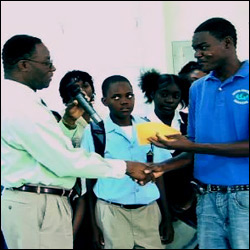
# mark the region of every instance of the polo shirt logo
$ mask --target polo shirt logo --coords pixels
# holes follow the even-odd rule
[[[248,104],[249,102],[249,90],[241,89],[242,90],[238,90],[234,91],[232,95],[234,96],[234,102],[238,104]]]

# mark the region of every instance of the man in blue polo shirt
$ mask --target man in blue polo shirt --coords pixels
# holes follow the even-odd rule
[[[190,103],[189,112],[188,139],[183,136],[171,136],[164,138],[158,136],[158,140],[150,139],[155,145],[171,149],[178,149],[188,152],[161,163],[163,171],[167,172],[184,166],[194,160],[194,176],[196,180],[195,185],[200,194],[198,198],[197,211],[199,249],[249,249],[249,124],[249,61],[241,62],[238,58],[236,52],[237,37],[235,27],[228,21],[222,18],[212,18],[199,25],[194,33],[192,45],[195,51],[195,56],[203,70],[210,72],[208,75],[194,82],[190,90]]]

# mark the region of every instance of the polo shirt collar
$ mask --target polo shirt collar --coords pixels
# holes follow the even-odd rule
[[[249,62],[247,59],[245,62],[244,60],[240,68],[235,74],[224,81],[222,85],[225,85],[231,82],[233,82],[234,78],[239,77],[244,78],[248,76],[249,74]],[[206,77],[205,75],[205,81],[215,80],[218,81],[218,79],[215,74],[215,71],[211,71]]]

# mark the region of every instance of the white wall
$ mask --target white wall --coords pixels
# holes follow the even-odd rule
[[[174,73],[172,55],[172,41],[191,41],[194,31],[201,23],[210,18],[215,17],[222,17],[229,20],[236,28],[238,36],[238,41],[237,50],[240,60],[244,60],[249,58],[249,1],[165,1],[164,4],[165,28],[166,59],[167,61],[167,71],[170,73]]]
[[[100,102],[101,94],[101,85],[104,79],[113,74],[121,74],[128,78],[134,86],[136,97],[136,104],[135,113],[146,115],[153,107],[144,104],[143,96],[137,85],[140,69],[154,67],[162,72],[173,73],[172,49],[171,45],[172,41],[191,41],[194,30],[200,23],[213,16],[220,16],[229,19],[236,27],[238,31],[238,54],[241,59],[248,59],[249,49],[249,1],[243,1],[179,1],[69,1],[1,1],[1,44],[15,34],[29,34],[41,38],[50,51],[57,70],[54,75],[51,85],[48,89],[40,91],[42,97],[53,110],[60,110],[64,108],[58,90],[60,80],[67,71],[75,69],[86,71],[93,76],[97,94],[96,107],[100,114],[105,115],[109,112]]]
[[[1,28],[2,39],[1,37],[2,44],[13,35],[18,34],[28,34],[39,37],[49,49],[57,70],[48,89],[40,91],[42,97],[52,109],[59,110],[63,108],[60,96],[58,90],[60,80],[66,72],[75,69],[86,71],[93,76],[97,94],[96,101],[96,109],[103,115],[108,113],[107,108],[102,105],[100,101],[101,95],[101,85],[104,79],[113,74],[121,74],[128,78],[134,86],[134,90],[136,95],[136,104],[135,112],[142,115],[148,112],[149,106],[144,105],[144,100],[141,92],[138,87],[138,78],[141,68],[154,67],[162,70],[166,68],[164,48],[165,48],[163,31],[164,25],[162,7],[162,2],[155,2],[151,1],[147,2],[133,1],[112,2],[106,1],[64,1],[60,2],[48,1],[17,1],[13,2],[1,1],[2,29]]]

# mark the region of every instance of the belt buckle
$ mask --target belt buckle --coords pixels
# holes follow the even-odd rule
[[[40,194],[41,190],[41,188],[39,184],[37,187],[37,194]]]

